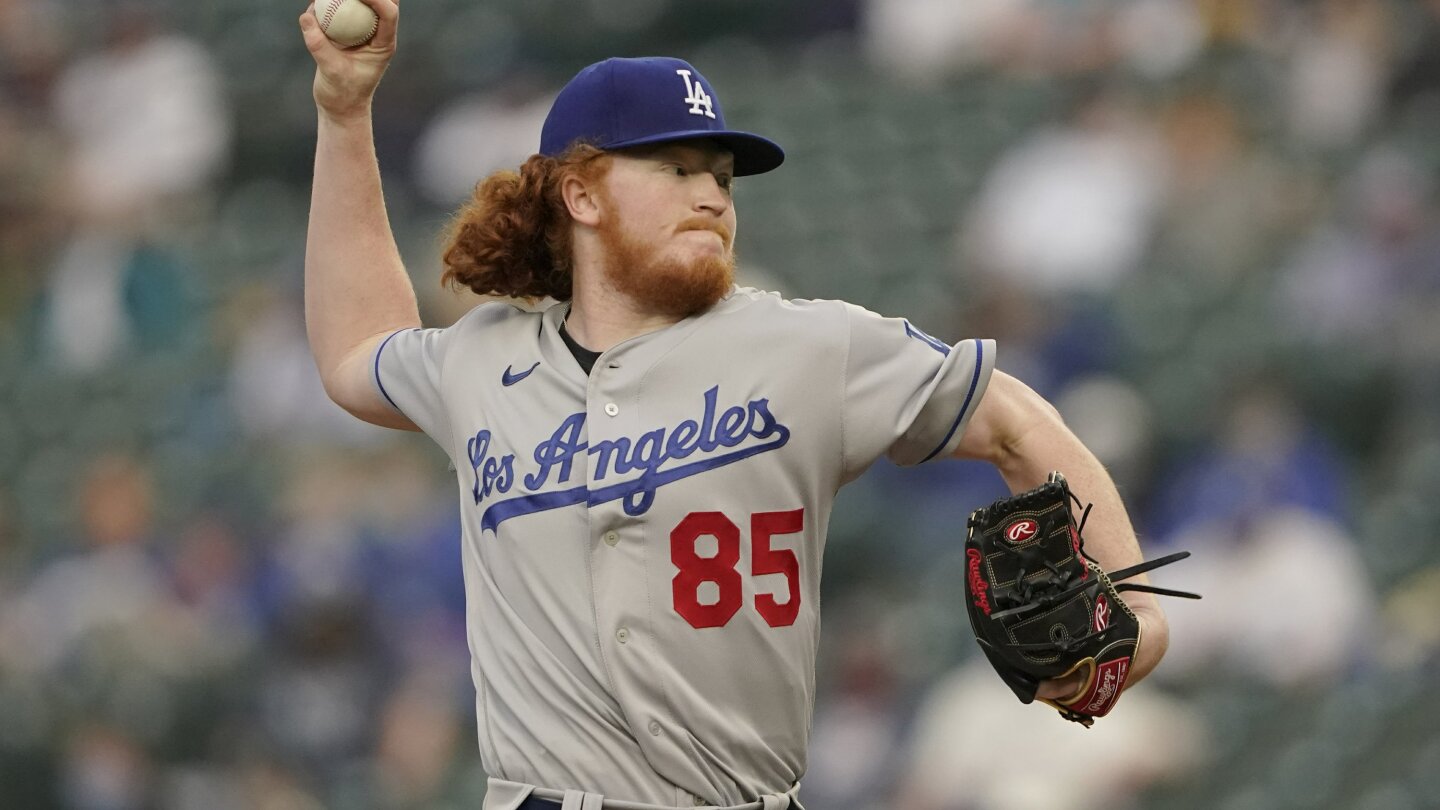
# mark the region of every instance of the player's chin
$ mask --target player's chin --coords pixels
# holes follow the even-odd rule
[[[680,263],[707,262],[718,260],[728,262],[732,260],[732,253],[729,245],[716,236],[710,238],[690,240],[688,244],[682,245],[674,254]]]
[[[730,290],[734,279],[734,265],[728,254],[721,255],[705,255],[671,266],[662,282],[663,292],[657,291],[657,297],[665,302],[665,309],[677,315],[685,316],[699,313],[714,305]]]

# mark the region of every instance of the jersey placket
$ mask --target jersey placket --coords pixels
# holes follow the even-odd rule
[[[631,340],[601,355],[589,377],[586,400],[590,503],[589,512],[592,598],[595,609],[598,638],[606,668],[634,736],[653,764],[660,753],[656,746],[667,747],[666,726],[671,724],[656,682],[639,676],[650,668],[646,662],[655,655],[651,625],[652,600],[647,588],[647,557],[650,552],[646,516],[627,514],[626,502],[636,503],[642,495],[610,497],[615,486],[644,474],[629,464],[639,437],[658,426],[643,424],[636,392],[638,374],[625,366],[640,364]]]

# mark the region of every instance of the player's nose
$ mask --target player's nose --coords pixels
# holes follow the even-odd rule
[[[715,175],[707,172],[701,172],[695,176],[693,205],[696,211],[720,215],[727,211],[731,203],[730,196]]]

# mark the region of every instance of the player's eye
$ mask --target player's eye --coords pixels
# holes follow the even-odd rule
[[[733,189],[734,179],[727,175],[721,175],[717,177],[717,181],[721,188],[727,191],[731,191]]]
[[[686,168],[678,164],[667,164],[665,169],[678,177],[686,177],[689,173]]]

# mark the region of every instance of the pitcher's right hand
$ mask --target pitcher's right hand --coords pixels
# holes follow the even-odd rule
[[[321,114],[337,120],[368,114],[374,92],[395,51],[399,15],[398,0],[359,0],[370,7],[378,16],[378,28],[371,41],[346,50],[330,40],[321,29],[315,16],[313,2],[298,19],[305,44],[317,64],[313,92],[317,107]]]

